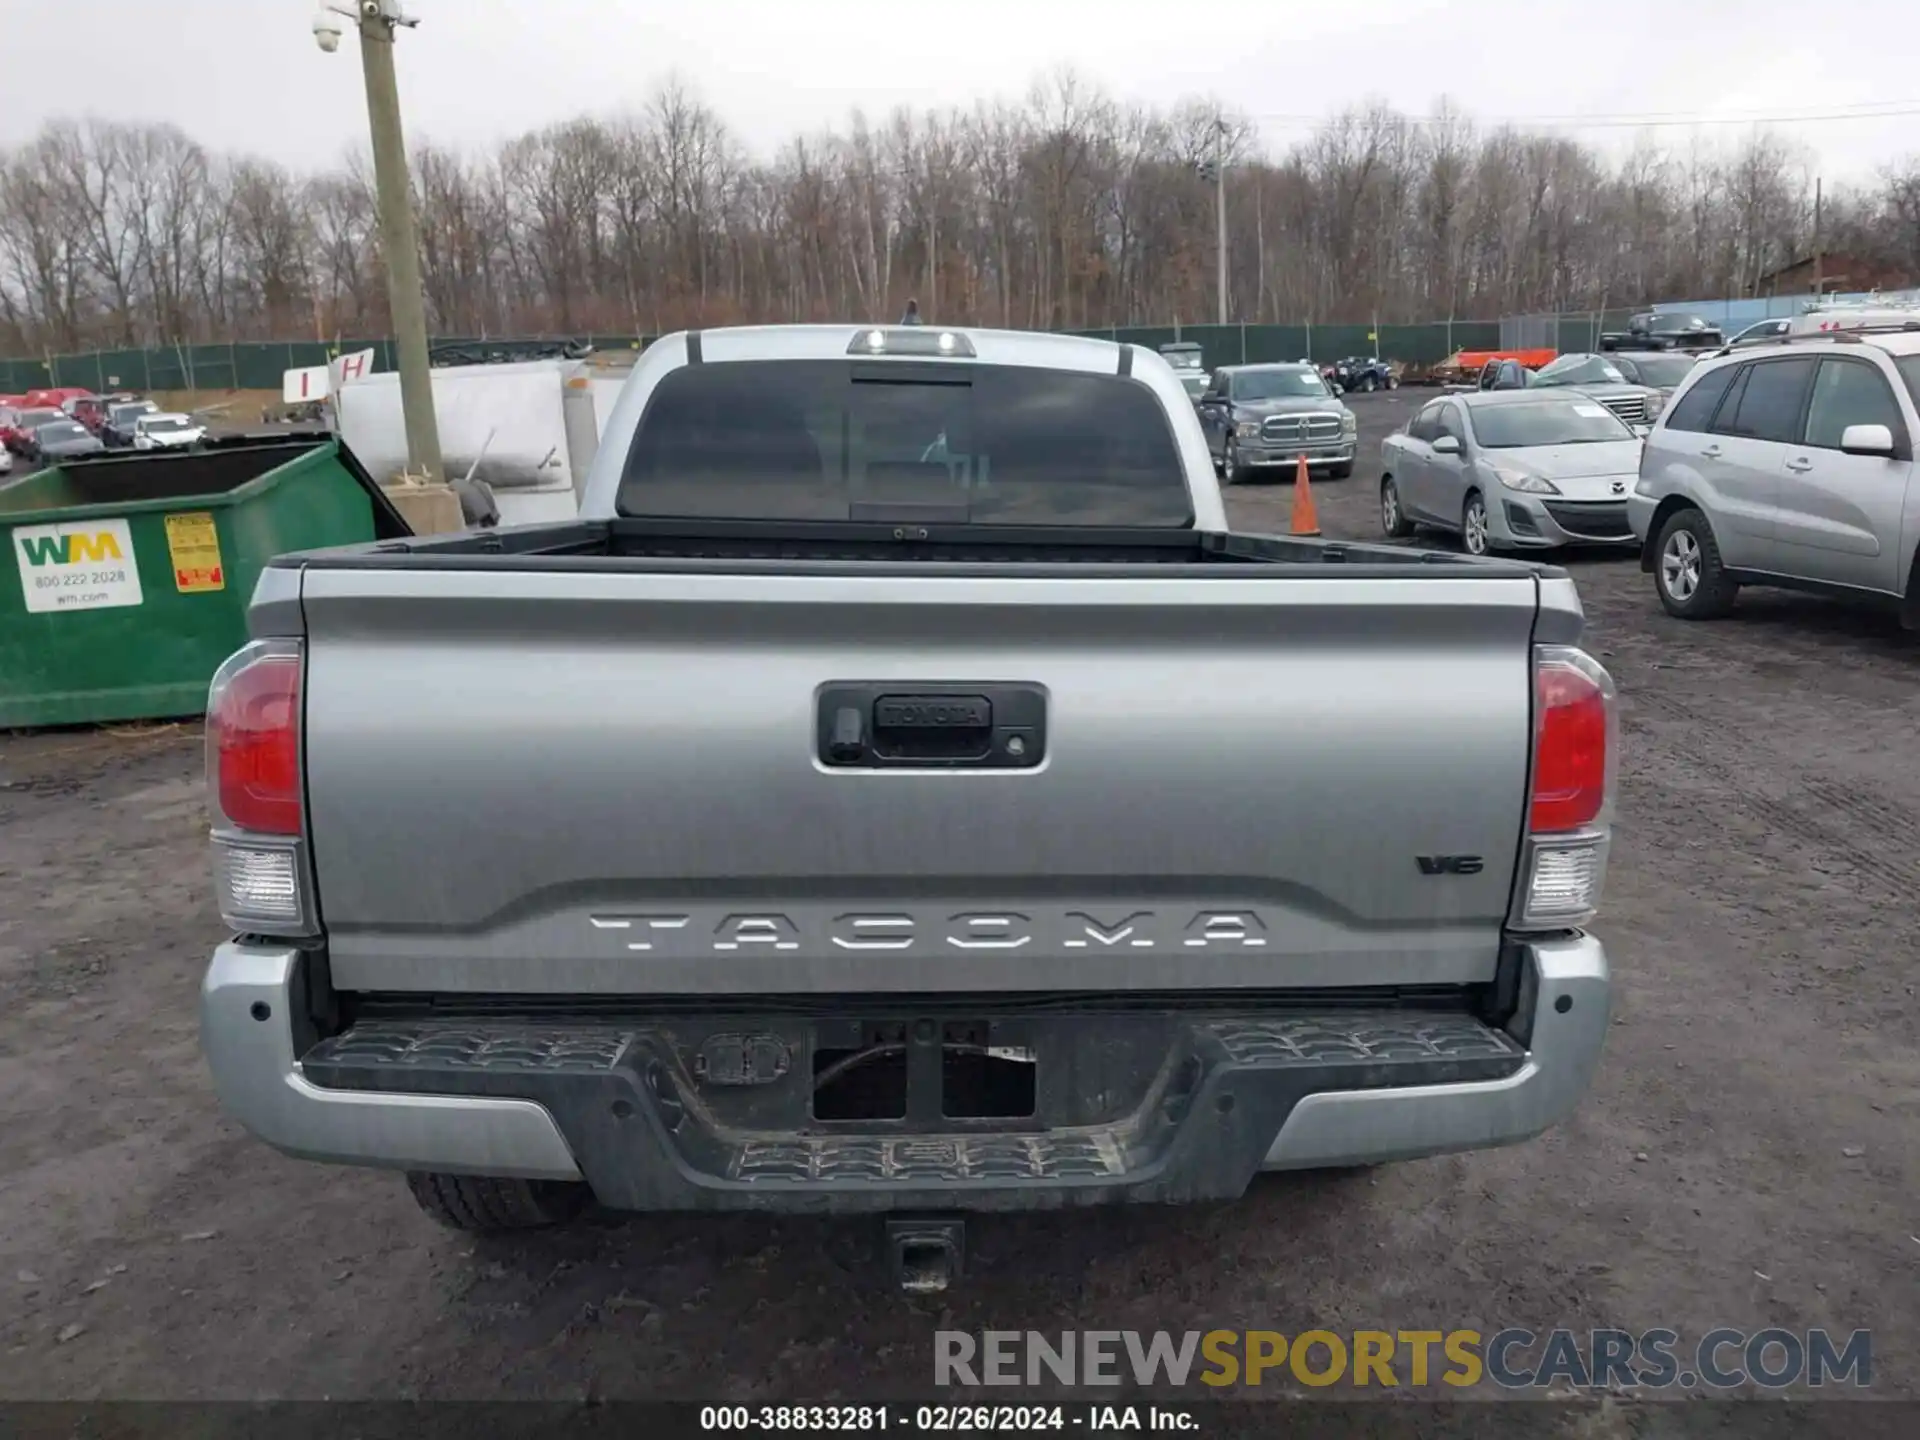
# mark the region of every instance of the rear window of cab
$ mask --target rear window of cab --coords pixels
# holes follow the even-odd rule
[[[710,362],[678,368],[664,375],[648,401],[627,456],[616,500],[617,513],[628,517],[850,521],[1184,528],[1194,521],[1186,474],[1165,405],[1154,391],[1134,378],[1037,367],[827,359]]]

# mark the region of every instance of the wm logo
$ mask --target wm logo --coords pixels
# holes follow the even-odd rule
[[[110,531],[61,535],[33,535],[20,537],[20,542],[29,564],[35,567],[64,564],[68,565],[124,559],[118,540]]]

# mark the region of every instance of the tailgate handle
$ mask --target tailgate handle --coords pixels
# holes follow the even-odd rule
[[[818,759],[831,768],[1030,768],[1040,763],[1045,751],[1046,697],[1041,687],[1021,683],[960,685],[904,691],[879,682],[836,682],[821,689],[816,723]]]

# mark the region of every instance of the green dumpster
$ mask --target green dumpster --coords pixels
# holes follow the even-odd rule
[[[410,532],[377,485],[335,440],[311,434],[246,438],[193,451],[130,453],[49,468],[0,489],[0,525],[16,576],[0,578],[0,729],[201,715],[213,670],[246,640],[247,605],[264,564],[279,553],[363,542]]]

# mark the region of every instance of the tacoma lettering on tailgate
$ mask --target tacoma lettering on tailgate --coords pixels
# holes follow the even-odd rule
[[[792,952],[797,950],[904,951],[923,945],[967,951],[1016,951],[1052,937],[1065,949],[1241,949],[1266,947],[1267,924],[1255,910],[1244,908],[1189,912],[1058,910],[1035,912],[967,910],[925,920],[903,912],[849,912],[833,916],[812,928],[781,912],[663,911],[598,914],[588,917],[593,929],[616,934],[628,951]]]

